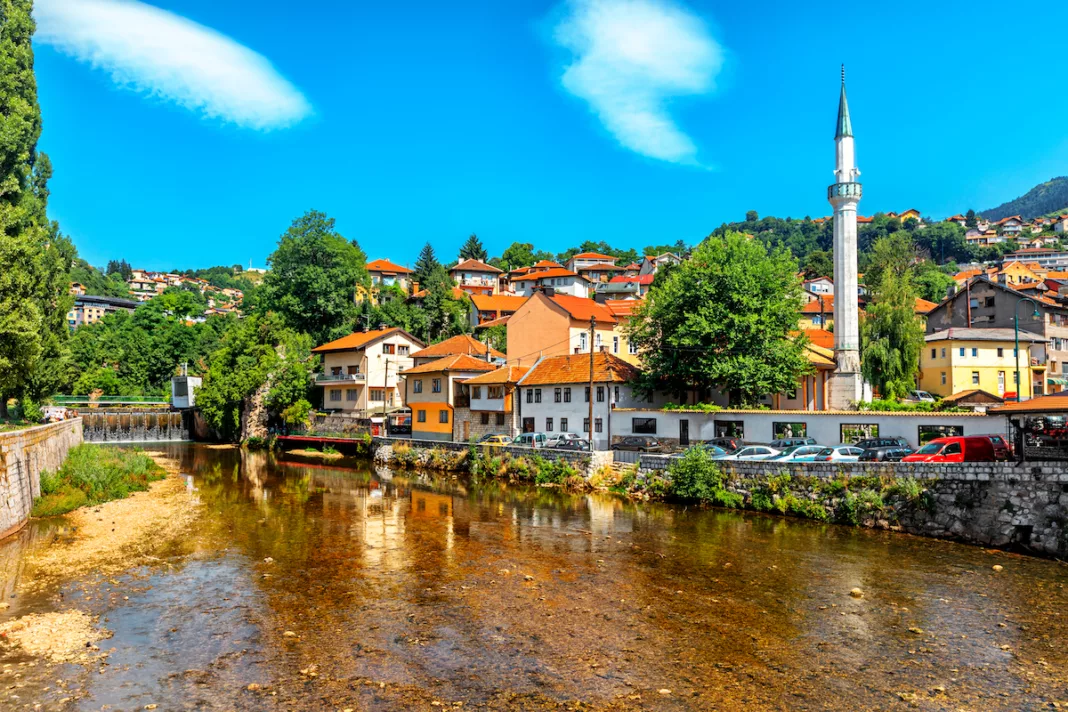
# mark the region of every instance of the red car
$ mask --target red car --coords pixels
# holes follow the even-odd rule
[[[969,436],[965,437],[947,437],[934,439],[922,447],[916,452],[903,458],[902,462],[959,463],[964,462],[991,462],[996,460],[995,449],[991,439],[986,436]]]

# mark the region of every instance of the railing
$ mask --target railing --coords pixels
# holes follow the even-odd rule
[[[129,405],[143,406],[152,405],[166,406],[171,404],[170,398],[165,398],[145,396],[101,396],[97,397],[89,396],[58,395],[50,398],[55,405],[65,406],[78,405],[112,405],[116,406]]]
[[[862,195],[862,188],[861,183],[849,182],[847,183],[837,183],[828,187],[828,199],[832,199],[838,197],[861,199]]]
[[[366,380],[366,374],[328,374],[325,373],[316,375],[316,382],[321,383],[358,382],[362,382]]]

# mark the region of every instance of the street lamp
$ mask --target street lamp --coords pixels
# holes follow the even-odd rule
[[[1021,389],[1022,385],[1020,377],[1020,366],[1019,362],[1020,358],[1019,349],[1019,307],[1025,302],[1029,302],[1033,308],[1033,318],[1037,319],[1041,316],[1036,302],[1029,298],[1024,298],[1017,302],[1014,317],[1015,359],[1016,363],[1015,379],[1016,381],[1016,401],[1020,402]]]

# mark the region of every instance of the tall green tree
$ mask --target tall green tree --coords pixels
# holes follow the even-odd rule
[[[461,260],[470,259],[485,262],[488,258],[488,253],[476,234],[472,233],[459,251],[459,256]]]
[[[34,387],[35,374],[41,376],[42,359],[62,359],[67,326],[56,314],[69,308],[63,253],[50,239],[53,235],[46,212],[51,165],[46,155],[37,151],[41,125],[31,40],[35,29],[31,0],[0,0],[0,417],[6,417],[8,397],[27,395]],[[44,387],[46,379],[37,381]]]
[[[876,240],[872,250],[872,274],[874,278],[869,284],[872,290],[872,300],[861,323],[862,355],[862,371],[865,378],[886,398],[894,399],[902,397],[915,386],[915,376],[919,367],[919,356],[924,343],[924,325],[915,312],[916,289],[913,281],[915,254],[907,235],[895,234]]]
[[[816,250],[809,253],[803,262],[804,266],[803,268],[806,278],[811,279],[822,277],[826,277],[833,280],[833,255],[831,251]]]
[[[414,267],[412,277],[413,281],[418,282],[424,288],[432,273],[441,266],[436,256],[433,246],[428,241],[421,250]]]
[[[295,221],[281,237],[276,250],[269,258],[270,269],[265,276],[259,297],[259,309],[279,313],[291,329],[310,334],[316,344],[322,344],[351,332],[358,309],[355,296],[359,289],[369,289],[370,282],[366,267],[366,256],[355,241],[349,241],[336,232],[334,219],[321,212],[309,211]]]
[[[636,345],[645,368],[638,389],[643,392],[664,389],[674,393],[701,392],[712,386],[732,395],[732,402],[753,406],[765,395],[793,390],[800,376],[811,370],[801,343],[790,336],[797,328],[802,299],[796,260],[782,247],[769,252],[761,241],[748,239],[733,231],[710,237],[695,249],[690,259],[669,272],[662,281],[656,281],[628,328],[631,343]]]

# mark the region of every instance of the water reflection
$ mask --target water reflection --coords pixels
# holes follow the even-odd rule
[[[581,701],[593,709],[891,709],[913,699],[925,709],[1033,709],[1064,697],[1065,569],[1059,564],[889,533],[664,505],[636,505],[619,498],[363,469],[196,446],[171,446],[207,510],[201,526],[168,563],[122,579],[116,596],[107,582],[70,582],[62,605],[87,586],[93,599],[83,605],[110,619],[116,649],[106,672],[80,675],[81,709],[128,708],[165,700],[200,709],[427,709],[433,702],[499,709],[553,709]],[[62,693],[30,675],[22,697],[54,702]],[[18,591],[18,575],[5,567],[5,591]],[[0,547],[0,561],[18,561],[16,546]],[[863,599],[847,595],[854,586],[865,590]]]

